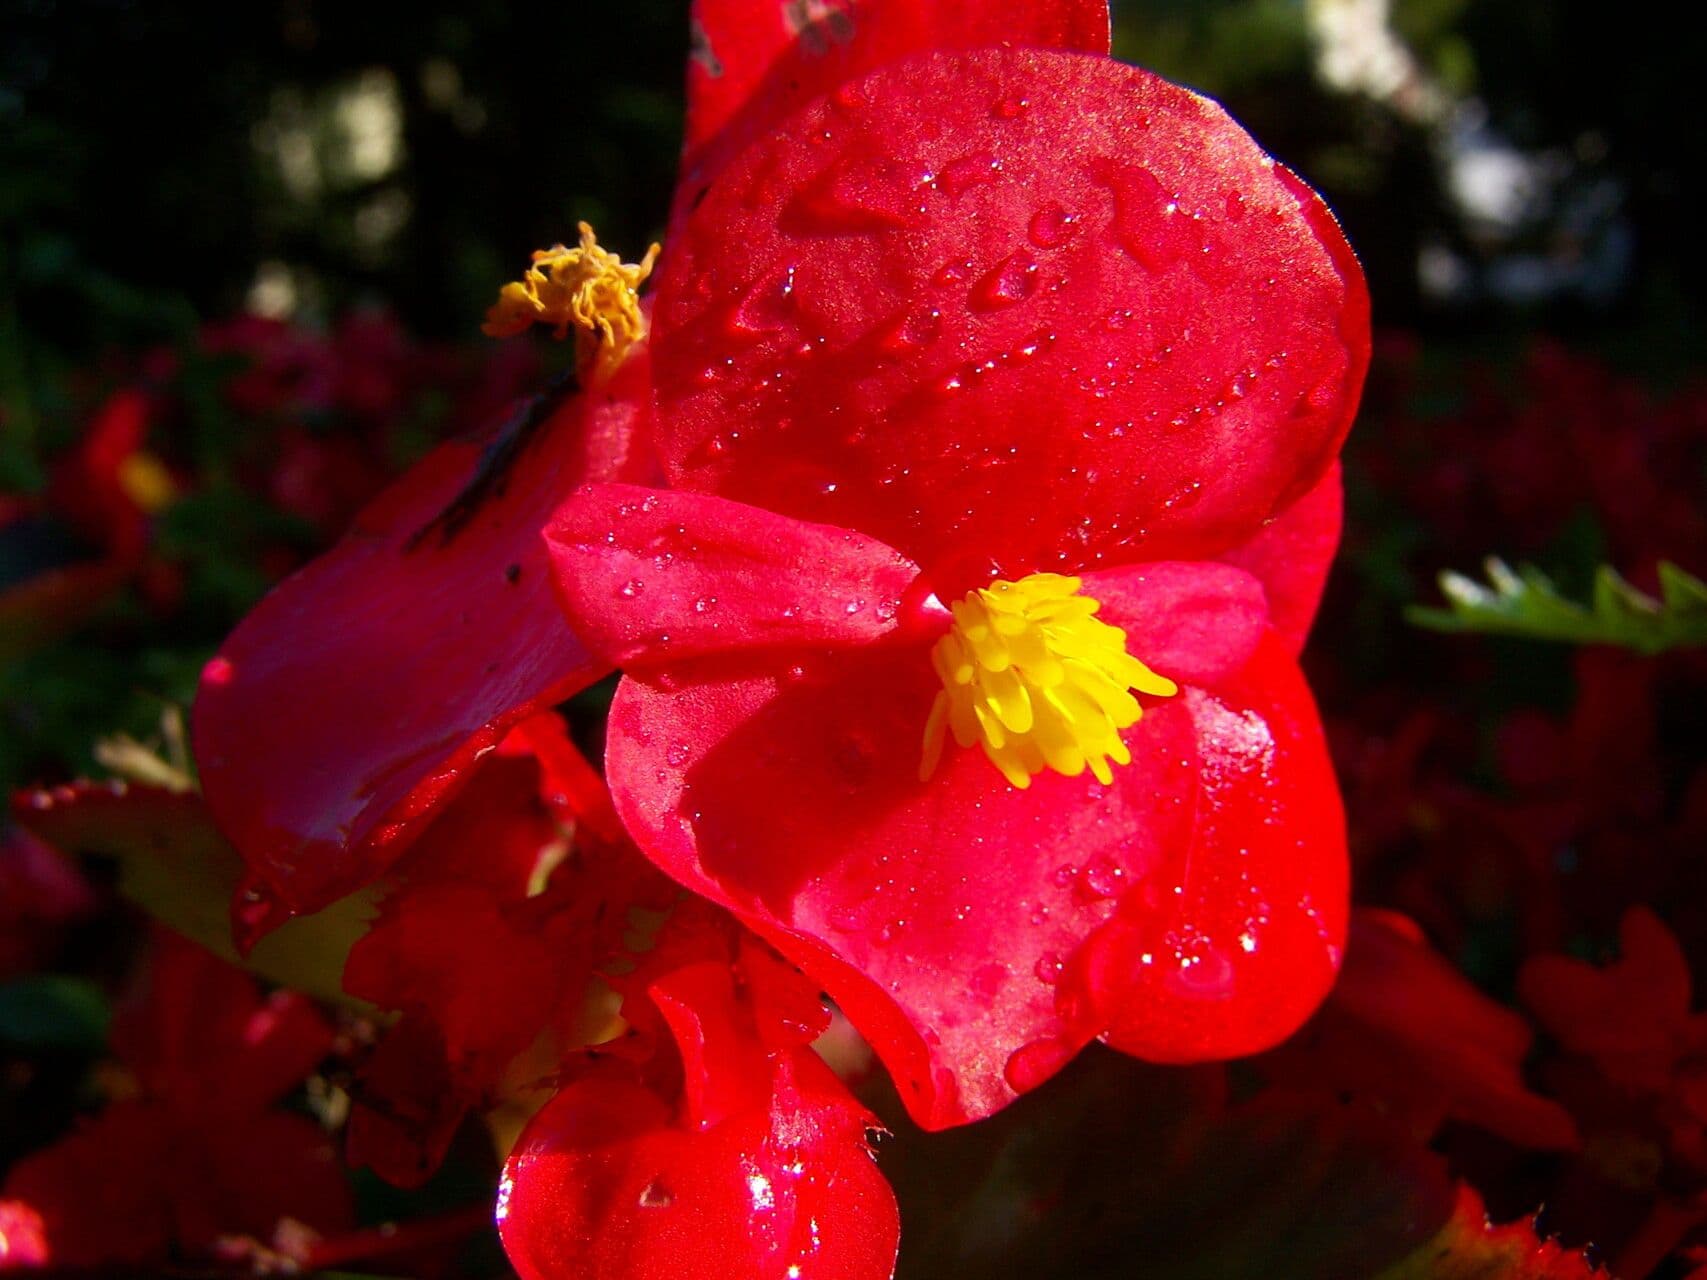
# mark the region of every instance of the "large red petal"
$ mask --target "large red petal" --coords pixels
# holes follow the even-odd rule
[[[1057,985],[1084,940],[1116,916],[1155,923],[1189,902],[1205,946],[1232,947],[1217,1008],[1227,1045],[1269,1045],[1294,1028],[1325,990],[1343,927],[1346,867],[1336,796],[1309,695],[1278,641],[1260,630],[1261,593],[1249,577],[1224,565],[1155,565],[1093,580],[1108,618],[1126,627],[1145,661],[1207,687],[1152,706],[1126,737],[1135,757],[1110,786],[1049,773],[1017,792],[975,751],[951,751],[928,784],[917,778],[922,728],[937,685],[922,647],[800,657],[783,672],[741,676],[688,667],[671,670],[667,687],[625,680],[612,709],[607,765],[619,809],[650,857],[684,884],[730,908],[819,980],[884,1056],[915,1119],[934,1128],[989,1114],[1041,1080],[1100,1027],[1087,1024],[1087,1011],[1124,1024],[1153,1004],[1172,1029],[1156,1056],[1200,1057],[1215,1046],[1175,994],[1105,968],[1070,1025],[1061,1020]],[[1305,946],[1292,918],[1314,910]],[[1273,814],[1276,828],[1250,827],[1244,815]],[[1244,951],[1236,938],[1248,926],[1259,945]],[[1138,989],[1130,1002],[1116,1002],[1123,982]]]
[[[254,872],[291,908],[310,911],[374,879],[394,859],[476,757],[499,740],[508,725],[580,688],[602,673],[565,624],[551,592],[549,564],[538,532],[559,500],[588,480],[644,478],[645,360],[633,356],[614,379],[594,392],[527,410],[482,453],[472,445],[446,445],[370,506],[338,546],[276,589],[243,622],[205,672],[195,709],[195,744],[209,807]]]
[[[975,5],[934,0],[830,0],[815,7],[797,0],[695,0],[692,16],[695,46],[688,68],[688,99],[682,173],[676,200],[678,209],[689,209],[726,161],[802,106],[848,80],[913,53],[1003,44],[1108,52],[1110,33],[1106,0],[983,0]]]
[[[1349,904],[1349,872],[1343,811],[1313,700],[1284,643],[1272,635],[1235,679],[1212,691],[1185,689],[1178,709],[1192,718],[1194,745],[1195,811],[1189,839],[1171,864],[1173,882],[1160,893],[1126,895],[1116,914],[1073,959],[1064,986],[1070,1025],[1097,1031],[1113,1046],[1150,1061],[1189,1062],[1243,1056],[1274,1046],[1297,1029],[1329,994],[1343,953]]]
[[[506,1166],[498,1208],[499,1229],[511,1261],[524,1280],[774,1280],[804,1275],[830,1280],[888,1280],[894,1265],[898,1227],[894,1198],[872,1160],[865,1136],[870,1117],[808,1050],[794,1050],[776,1060],[764,1102],[699,1131],[677,1126],[661,1098],[638,1084],[591,1078],[565,1088],[528,1124]]]
[[[661,452],[673,482],[877,536],[941,575],[1027,572],[1169,556],[1204,559],[1247,539],[1321,477],[1351,420],[1369,350],[1367,288],[1335,222],[1310,190],[1268,158],[1218,106],[1143,71],[1100,58],[1036,50],[983,50],[912,58],[845,86],[801,112],[727,168],[672,245],[656,309]]]
[[[597,485],[581,490],[559,510],[546,534],[565,609],[590,650],[617,665],[679,660],[718,651],[789,646],[848,646],[868,643],[894,631],[902,595],[917,576],[917,567],[881,543],[848,530],[806,523],[717,497],[623,485]]]

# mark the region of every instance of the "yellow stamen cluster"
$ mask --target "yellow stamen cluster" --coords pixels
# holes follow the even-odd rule
[[[646,336],[646,321],[639,304],[638,289],[651,272],[661,247],[654,243],[640,263],[631,265],[599,246],[590,224],[579,223],[579,246],[570,249],[560,244],[532,253],[531,265],[521,280],[504,285],[481,327],[487,335],[501,338],[519,334],[537,323],[554,327],[554,336],[562,340],[573,329],[586,357],[596,345],[599,364],[608,369],[618,364],[631,345]]]
[[[1013,786],[1024,789],[1046,767],[1074,777],[1088,769],[1105,785],[1112,781],[1110,763],[1129,764],[1132,756],[1118,734],[1139,720],[1142,708],[1130,690],[1161,697],[1175,695],[1178,685],[1148,668],[1127,652],[1125,631],[1094,618],[1101,602],[1080,592],[1080,578],[1042,573],[1013,582],[998,580],[952,604],[953,626],[932,648],[932,663],[942,683],[926,723],[920,777],[927,780],[937,768],[948,732],[962,748],[978,744]]]

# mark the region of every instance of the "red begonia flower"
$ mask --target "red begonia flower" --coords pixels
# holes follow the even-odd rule
[[[624,1017],[660,1051],[633,1068],[619,1059],[569,1084],[529,1123],[506,1164],[497,1214],[504,1245],[523,1280],[650,1280],[738,1275],[766,1280],[812,1275],[842,1280],[885,1280],[893,1271],[898,1233],[895,1199],[872,1161],[867,1133],[877,1123],[805,1045],[828,1021],[813,987],[720,915],[690,903],[674,913],[637,972],[621,980]]]
[[[452,790],[470,762],[517,720],[598,675],[539,591],[537,532],[553,504],[584,480],[647,479],[644,348],[616,384],[554,412],[523,454],[510,434],[499,435],[489,468],[468,445],[435,453],[369,509],[339,546],[276,590],[242,625],[208,669],[195,710],[196,747],[209,802],[219,824],[258,875],[238,915],[239,933],[252,934],[289,910],[308,911],[377,877]],[[960,46],[997,41],[1107,51],[1108,21],[1104,0],[987,3],[970,17],[963,6],[913,0],[839,0],[812,10],[792,4],[705,0],[695,11],[703,42],[689,76],[688,152],[675,206],[684,211],[740,148],[816,94],[886,61],[947,42]],[[244,321],[228,337],[236,348],[263,352],[250,389],[257,408],[279,401],[295,376],[328,377],[262,322]]]
[[[1184,1061],[1254,1052],[1287,1036],[1321,1000],[1336,970],[1347,902],[1343,822],[1314,707],[1293,662],[1338,534],[1338,487],[1329,470],[1352,413],[1368,354],[1367,295],[1354,259],[1322,204],[1210,103],[1106,58],[990,48],[914,57],[837,87],[723,168],[680,229],[663,272],[654,333],[658,451],[673,484],[719,497],[594,486],[564,508],[550,534],[567,612],[590,647],[629,671],[612,710],[607,768],[621,813],[647,854],[683,883],[733,910],[823,983],[884,1057],[922,1123],[945,1125],[987,1113],[1042,1080],[1092,1036],[1152,1059]],[[1076,574],[1141,662],[1182,687],[1122,735],[1133,760],[1102,781],[1047,771],[1021,791],[970,751],[918,759],[939,680],[929,656],[962,592],[1045,573]]]
[[[194,715],[195,746],[209,808],[266,890],[293,911],[311,911],[373,880],[396,858],[476,758],[500,739],[508,725],[573,693],[602,674],[553,607],[539,528],[562,495],[584,480],[644,477],[647,373],[644,352],[636,352],[611,379],[582,394],[541,396],[483,442],[444,445],[367,508],[337,547],[274,590],[239,627],[204,673]]]
[[[16,1163],[0,1189],[0,1234],[29,1224],[40,1238],[19,1250],[19,1264],[75,1267],[163,1260],[171,1249],[194,1255],[204,1253],[224,1234],[267,1236],[287,1217],[324,1231],[347,1228],[353,1219],[350,1194],[324,1131],[309,1118],[273,1107],[331,1050],[331,1030],[307,1000],[290,994],[262,997],[249,977],[189,943],[162,931],[144,997],[120,1011],[111,1037],[115,1053],[136,1078],[139,1096],[115,1103],[67,1138]],[[0,1267],[12,1260],[0,1250]]]

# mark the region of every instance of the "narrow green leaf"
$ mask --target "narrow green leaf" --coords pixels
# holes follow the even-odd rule
[[[1445,609],[1414,606],[1405,611],[1409,622],[1439,632],[1496,634],[1572,644],[1616,646],[1651,656],[1675,648],[1707,645],[1707,584],[1668,561],[1658,565],[1663,598],[1658,600],[1637,588],[1610,566],[1602,565],[1596,575],[1590,603],[1586,606],[1564,597],[1546,574],[1530,564],[1515,570],[1497,557],[1486,561],[1487,586],[1452,570],[1441,574],[1438,585],[1449,606]]]

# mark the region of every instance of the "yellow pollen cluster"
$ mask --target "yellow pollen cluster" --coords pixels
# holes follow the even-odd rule
[[[1153,672],[1127,652],[1125,631],[1094,618],[1101,602],[1080,593],[1081,579],[1043,572],[1012,582],[998,580],[952,604],[953,626],[932,648],[932,663],[944,687],[936,696],[925,728],[920,777],[927,780],[937,768],[948,732],[962,748],[978,744],[1014,787],[1028,788],[1032,777],[1047,768],[1076,777],[1087,768],[1105,785],[1113,780],[1110,763],[1129,764],[1132,756],[1118,734],[1139,720],[1142,708],[1131,691],[1166,697],[1177,693],[1176,683]]]
[[[598,245],[592,227],[581,221],[577,248],[559,245],[532,253],[532,264],[521,280],[504,285],[481,327],[487,335],[500,338],[517,335],[537,323],[554,327],[554,336],[562,340],[573,328],[586,356],[587,348],[597,343],[599,363],[607,369],[616,366],[632,344],[645,336],[646,326],[637,291],[651,272],[661,246],[653,244],[639,264],[628,264]]]

